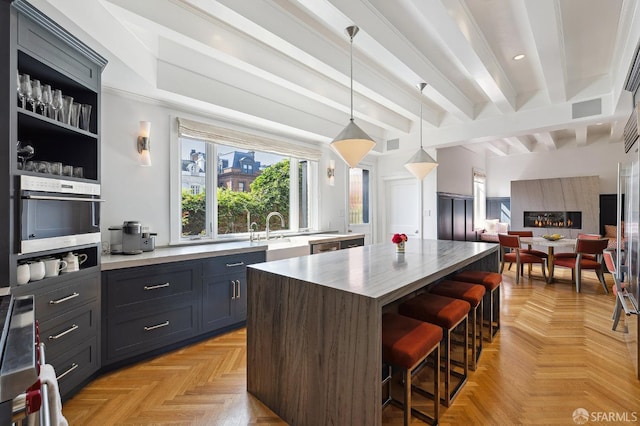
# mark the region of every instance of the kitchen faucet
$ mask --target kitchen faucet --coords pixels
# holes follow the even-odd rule
[[[274,216],[278,216],[280,219],[282,228],[286,227],[285,226],[285,222],[284,218],[281,213],[275,211],[270,213],[269,213],[266,218],[266,240],[269,240],[270,226],[269,221],[270,223],[270,219]]]

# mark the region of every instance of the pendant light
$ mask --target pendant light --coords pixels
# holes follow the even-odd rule
[[[422,109],[423,105],[422,98],[423,91],[427,84],[421,82],[418,86],[421,94],[420,111],[420,150],[413,155],[404,166],[411,173],[418,179],[421,180],[433,170],[438,165],[434,159],[425,151],[422,145],[423,138],[422,133]]]
[[[357,165],[375,145],[375,142],[358,126],[354,123],[353,110],[353,39],[360,29],[356,26],[348,26],[346,31],[350,38],[350,75],[351,85],[350,89],[351,97],[351,116],[350,121],[343,131],[332,141],[330,145],[343,160],[352,168],[357,166]]]

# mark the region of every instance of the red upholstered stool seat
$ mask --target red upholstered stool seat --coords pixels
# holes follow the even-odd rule
[[[464,270],[453,276],[452,280],[456,281],[460,281],[484,285],[486,290],[484,304],[484,315],[489,327],[489,332],[487,337],[490,343],[499,330],[500,326],[500,286],[502,282],[502,275],[496,272],[492,272],[473,270]]]
[[[464,300],[471,305],[471,310],[468,314],[470,318],[472,339],[471,343],[472,353],[471,366],[472,370],[476,370],[477,365],[477,361],[482,351],[482,337],[483,299],[486,292],[485,288],[482,284],[465,283],[467,282],[445,280],[434,286],[430,287],[429,292],[433,294]],[[480,324],[478,328],[478,321]]]
[[[389,397],[385,404],[392,402],[402,407],[404,411],[404,422],[407,426],[411,421],[411,414],[431,424],[437,424],[439,416],[439,344],[443,336],[441,327],[411,318],[394,313],[385,313],[382,317],[382,356],[385,363],[401,368],[403,372],[404,394],[404,405],[391,397],[390,380],[391,373],[387,382],[389,386],[388,393]],[[411,406],[412,373],[432,352],[434,356],[434,388],[436,395],[434,399],[433,418]]]
[[[468,345],[468,316],[471,306],[467,301],[428,293],[423,293],[402,303],[399,307],[399,313],[416,319],[438,325],[442,328],[443,336],[445,364],[444,366],[445,376],[444,380],[445,390],[443,401],[446,406],[450,406],[452,401],[466,382],[468,375],[468,353],[466,349]],[[451,370],[451,332],[459,325],[463,326],[464,343],[463,360],[463,372],[459,373]],[[460,380],[451,391],[451,375],[455,376]]]

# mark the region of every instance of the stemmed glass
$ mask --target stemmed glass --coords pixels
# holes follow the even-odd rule
[[[59,112],[62,107],[63,103],[62,92],[58,89],[54,89],[51,102],[51,106],[54,111],[54,118],[57,122],[58,118]]]
[[[49,109],[52,99],[52,93],[51,86],[47,84],[44,84],[42,90],[42,115],[47,116],[49,116]]]
[[[21,102],[23,101],[23,97],[21,89],[21,76],[18,70],[17,72],[17,90],[18,96]]]
[[[22,106],[23,109],[26,108],[26,101],[31,102],[32,90],[31,82],[29,74],[22,74],[20,77],[20,90]]]
[[[42,105],[42,87],[40,81],[36,79],[32,80],[32,98],[29,100],[32,105],[33,112],[35,113],[38,106]]]

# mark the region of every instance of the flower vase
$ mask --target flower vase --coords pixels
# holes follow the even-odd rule
[[[405,244],[406,242],[402,241],[404,242],[397,243],[396,246],[396,253],[403,254],[405,253]]]

